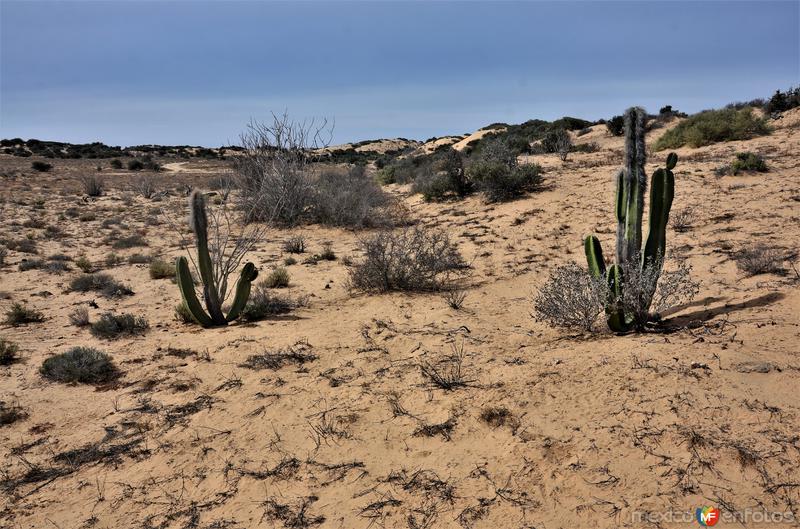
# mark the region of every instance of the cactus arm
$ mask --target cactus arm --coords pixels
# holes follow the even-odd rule
[[[616,241],[616,258],[617,262],[621,262],[622,258],[622,250],[624,247],[624,241],[625,223],[627,196],[626,191],[625,174],[624,169],[620,169],[617,173],[616,178],[615,207],[615,214],[617,222]]]
[[[243,269],[237,283],[235,296],[229,312],[225,319],[229,322],[238,318],[247,303],[250,293],[252,282],[256,279],[258,272],[253,264],[248,262]]]
[[[621,267],[615,264],[608,268],[607,276],[609,291],[609,298],[606,305],[607,323],[610,329],[615,332],[622,333],[627,332],[631,329],[631,325],[628,321],[625,315],[622,300],[623,291],[622,284],[623,280]]]
[[[179,287],[183,301],[189,312],[196,321],[204,327],[209,327],[213,325],[213,321],[204,310],[196,295],[192,278],[188,263],[188,261],[185,256],[179,256],[176,262],[176,281]]]
[[[653,173],[650,197],[650,207],[648,235],[642,256],[642,267],[653,266],[659,266],[663,261],[666,248],[666,230],[671,206],[674,195],[674,176],[671,170],[659,169]]]
[[[602,279],[606,274],[606,268],[601,245],[599,239],[593,235],[585,237],[584,247],[590,274],[596,279]]]

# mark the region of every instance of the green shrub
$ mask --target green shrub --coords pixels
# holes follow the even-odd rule
[[[158,279],[171,278],[175,277],[175,265],[159,259],[150,262],[149,272],[151,279]]]
[[[289,283],[289,274],[287,270],[282,267],[278,267],[273,270],[264,280],[262,283],[269,288],[283,288],[288,287]]]
[[[80,177],[80,181],[85,194],[91,197],[98,197],[104,194],[104,182],[102,178],[91,174]],[[83,218],[79,219],[83,221]]]
[[[45,162],[39,161],[34,161],[31,165],[32,169],[33,169],[40,172],[46,172],[50,170],[53,166],[50,164]]]
[[[30,323],[38,323],[44,321],[44,315],[39,311],[28,307],[18,302],[15,302],[6,313],[6,323],[13,326],[17,326]]]
[[[110,161],[110,166],[114,169],[122,169],[123,165],[121,161],[120,160],[115,158]]]
[[[109,382],[118,378],[122,374],[114,363],[110,355],[96,349],[88,347],[73,347],[66,352],[47,358],[43,363],[40,369],[41,374],[46,378],[57,382],[70,383],[101,384]]]
[[[444,199],[454,191],[449,178],[446,174],[440,173],[429,172],[419,175],[414,181],[412,187],[412,192],[422,194],[424,201],[440,201]]]
[[[80,292],[98,291],[107,297],[116,297],[134,294],[131,289],[115,280],[108,274],[101,273],[90,273],[74,278],[70,284],[70,290]]]
[[[145,165],[142,161],[137,159],[134,159],[127,162],[127,169],[133,171],[139,171],[143,169]]]
[[[504,201],[516,198],[529,191],[535,190],[542,182],[541,167],[536,164],[526,164],[509,167],[504,164],[493,162],[479,162],[470,166],[468,170],[468,176],[474,183],[477,189],[484,193],[486,200],[490,202]]]
[[[655,142],[654,147],[656,151],[671,148],[676,148],[686,145],[693,147],[698,147],[718,142],[749,139],[756,136],[769,134],[770,130],[765,120],[754,115],[751,108],[745,108],[738,110],[731,108],[716,110],[708,110],[691,116],[667,132]]]
[[[143,317],[139,317],[126,313],[118,315],[106,312],[95,323],[91,324],[90,333],[97,338],[114,339],[124,336],[130,336],[144,333],[149,327],[147,320]]]
[[[767,172],[768,168],[765,162],[761,156],[751,152],[739,152],[741,153],[736,153],[735,158],[730,165],[730,172],[735,175],[742,171],[748,171]]]
[[[75,261],[75,265],[82,271],[85,273],[89,273],[93,271],[93,264],[84,256],[79,256]]]
[[[800,87],[793,88],[791,86],[785,93],[777,89],[775,93],[764,106],[764,110],[769,113],[781,112],[800,106]]]
[[[3,338],[0,338],[0,365],[7,366],[16,362],[20,359],[19,354],[19,349],[18,345]]]
[[[611,118],[606,122],[606,125],[608,132],[614,136],[622,136],[624,129],[624,118],[622,115],[618,115]]]

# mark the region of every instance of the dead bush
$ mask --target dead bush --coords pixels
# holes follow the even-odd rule
[[[534,316],[537,321],[544,322],[554,327],[575,328],[591,331],[599,313],[603,310],[606,297],[607,287],[604,280],[595,280],[586,269],[573,261],[554,269],[534,298]]]
[[[751,276],[768,273],[772,273],[779,274],[783,272],[783,255],[778,249],[766,245],[762,243],[759,243],[739,250],[734,256],[737,266],[740,270]]]
[[[394,232],[384,231],[361,240],[359,246],[365,255],[364,259],[349,268],[349,282],[351,288],[364,291],[433,291],[440,290],[450,283],[455,275],[464,274],[468,268],[457,248],[446,232],[417,226]]]
[[[362,166],[355,166],[346,170],[336,169],[325,170],[314,180],[312,211],[313,221],[326,225],[359,228],[385,225],[390,216],[384,208],[388,203],[388,197],[374,179],[367,175]]]

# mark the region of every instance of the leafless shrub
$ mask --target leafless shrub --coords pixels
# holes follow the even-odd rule
[[[85,194],[91,197],[98,197],[103,195],[105,187],[103,179],[95,174],[88,174],[80,177],[80,182]]]
[[[298,342],[287,348],[275,350],[266,350],[259,354],[249,356],[245,362],[239,366],[255,370],[262,370],[264,369],[277,370],[289,364],[300,365],[317,360],[318,356],[312,352],[312,346],[306,342]]]
[[[426,362],[420,364],[422,375],[430,381],[434,386],[447,391],[467,386],[472,381],[467,379],[463,371],[463,365],[464,353],[463,342],[460,346],[452,345],[452,354],[445,357],[434,364]]]
[[[783,255],[778,249],[766,245],[762,243],[759,243],[739,250],[734,256],[737,266],[740,270],[751,276],[760,274],[769,273],[779,274],[783,272]]]
[[[440,290],[448,284],[454,275],[462,274],[468,269],[457,248],[446,232],[438,230],[427,230],[419,225],[396,232],[385,231],[361,240],[360,245],[366,257],[349,268],[349,279],[351,288],[364,291],[431,291]]]
[[[147,175],[138,177],[133,183],[132,186],[133,191],[146,199],[152,199],[157,193],[156,183],[154,177]]]
[[[444,300],[445,300],[449,307],[455,310],[459,310],[463,305],[464,302],[467,295],[467,291],[460,289],[451,289],[446,291],[443,295]]]
[[[299,307],[307,305],[307,298],[300,297],[293,299],[287,296],[278,295],[273,293],[272,288],[269,284],[263,281],[257,284],[248,301],[242,313],[241,318],[245,321],[250,322],[259,321],[275,315],[286,314]]]
[[[673,228],[676,232],[685,232],[692,228],[696,220],[696,216],[692,207],[686,207],[673,213],[670,220]]]
[[[69,314],[69,320],[72,325],[79,327],[85,327],[90,325],[90,320],[88,310],[86,307],[78,307]]]
[[[585,268],[574,262],[570,262],[554,269],[537,294],[534,299],[534,314],[537,321],[545,322],[554,327],[577,328],[589,331],[593,330],[593,324],[599,314],[603,309],[606,297],[607,287],[604,280],[595,280]]]
[[[312,220],[326,225],[358,228],[385,225],[391,222],[391,214],[385,207],[389,201],[388,196],[375,181],[367,174],[362,166],[355,166],[346,170],[338,169],[326,169],[313,182],[313,198],[311,206]]]
[[[243,151],[234,158],[234,169],[237,186],[242,190],[238,197],[238,202],[247,222],[272,222],[283,225],[296,225],[304,219],[314,198],[312,164],[318,160],[317,149],[325,146],[329,143],[332,132],[326,122],[293,122],[285,112],[282,116],[273,114],[271,123],[251,122],[246,131],[239,137]]]
[[[631,264],[623,264],[622,268],[624,280],[623,287],[623,305],[625,313],[631,315],[638,326],[642,326],[647,322],[653,320],[653,316],[671,307],[691,301],[699,291],[699,283],[691,279],[691,267],[685,259],[666,259],[663,267],[658,265],[642,267],[640,263],[640,257],[635,256]]]
[[[300,235],[295,235],[297,236],[292,236],[284,242],[283,248],[285,252],[290,253],[297,254],[304,253],[306,249],[306,240],[304,236]]]
[[[236,181],[233,175],[229,173],[225,173],[211,178],[208,182],[208,189],[219,192],[223,201],[227,201],[231,192],[236,186]]]

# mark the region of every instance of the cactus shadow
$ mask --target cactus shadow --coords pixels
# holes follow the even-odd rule
[[[727,303],[714,307],[709,307],[696,311],[674,317],[663,321],[664,325],[670,327],[691,327],[719,316],[727,315],[738,311],[770,305],[784,299],[787,295],[777,292],[772,292],[747,300],[735,303]],[[706,298],[695,303],[695,305],[702,303],[705,304],[709,302],[721,301],[725,298]],[[677,310],[682,310],[691,304],[674,309],[670,312],[677,312]]]

